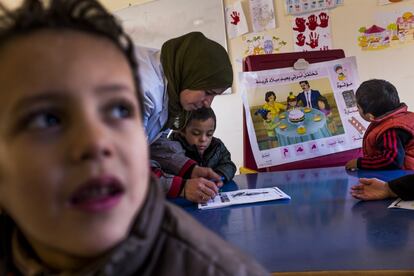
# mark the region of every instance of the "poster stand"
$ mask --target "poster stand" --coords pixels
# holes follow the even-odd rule
[[[246,57],[243,63],[243,72],[265,70],[292,67],[298,70],[303,70],[307,68],[306,64],[322,62],[340,59],[345,57],[344,51],[341,49],[333,49],[335,50],[330,50],[306,52],[294,52],[277,54],[259,55],[250,56]],[[362,152],[360,148],[331,154],[294,162],[258,169],[253,155],[247,131],[245,112],[243,110],[243,153],[244,167],[250,169],[262,172],[269,171],[276,171],[300,169],[341,166],[345,165],[347,161],[361,156]]]

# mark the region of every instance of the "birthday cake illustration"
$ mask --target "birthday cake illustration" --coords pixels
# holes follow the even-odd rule
[[[290,122],[295,123],[303,121],[305,119],[305,115],[304,112],[299,109],[294,109],[290,111],[289,112],[288,118]]]

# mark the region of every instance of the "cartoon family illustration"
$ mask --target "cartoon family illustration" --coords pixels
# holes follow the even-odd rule
[[[302,91],[298,92],[296,96],[293,92],[289,92],[285,103],[277,101],[276,93],[273,91],[267,91],[264,98],[265,103],[254,111],[254,115],[262,119],[262,125],[256,127],[256,135],[260,129],[262,134],[261,138],[259,134],[257,139],[262,141],[262,146],[258,145],[262,149],[274,148],[286,144],[287,142],[278,140],[278,135],[280,138],[280,131],[290,128],[286,122],[290,122],[289,125],[295,125],[297,128],[294,135],[302,135],[307,133],[306,129],[303,124],[295,124],[305,120],[305,113],[312,114],[314,123],[322,120],[322,116],[326,118],[326,122],[327,130],[324,134],[330,136],[340,134],[337,127],[339,115],[334,116],[328,98],[324,96],[317,89],[312,89],[308,81],[304,80],[299,82]],[[336,108],[333,96],[330,100]]]

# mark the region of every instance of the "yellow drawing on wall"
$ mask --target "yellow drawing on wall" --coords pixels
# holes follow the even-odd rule
[[[400,16],[396,18],[395,22],[391,22],[385,27],[374,25],[368,28],[362,27],[358,30],[361,34],[358,38],[358,45],[364,50],[381,50],[386,48],[410,43],[414,42],[414,13],[406,11]]]
[[[244,56],[255,55],[278,53],[282,47],[284,47],[287,43],[283,40],[278,37],[274,36],[256,35],[250,37],[248,36],[242,36],[242,39],[245,45]]]

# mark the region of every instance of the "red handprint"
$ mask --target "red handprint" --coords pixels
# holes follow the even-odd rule
[[[233,19],[232,20],[230,23],[234,25],[237,25],[240,21],[240,13],[236,11],[233,11],[231,15],[229,16]]]
[[[305,24],[306,20],[303,18],[299,17],[295,19],[296,27],[293,28],[293,30],[300,32],[304,32],[306,28]]]
[[[316,29],[318,25],[317,20],[317,19],[316,15],[313,14],[308,17],[308,22],[306,24],[311,31],[312,29],[312,31]]]
[[[316,32],[311,32],[309,36],[310,43],[307,42],[306,44],[310,46],[313,49],[317,47],[318,47],[319,34],[315,33]]]
[[[320,22],[319,27],[324,28],[326,28],[328,25],[329,15],[328,15],[324,12],[320,13],[319,16]]]
[[[298,34],[296,38],[297,38],[297,40],[296,45],[301,46],[303,46],[305,43],[305,35],[301,33],[299,34]]]

